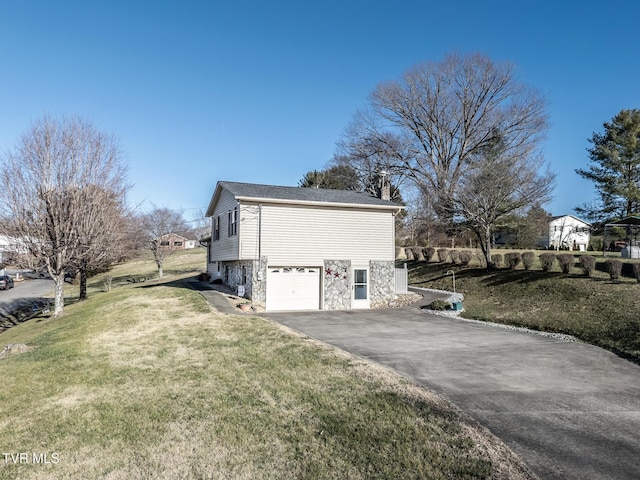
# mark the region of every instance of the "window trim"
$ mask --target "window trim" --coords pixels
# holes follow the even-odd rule
[[[220,215],[218,215],[213,218],[213,241],[218,241],[220,238]]]
[[[229,211],[228,214],[228,236],[231,237],[237,235],[237,231],[238,209],[236,206],[234,209]]]

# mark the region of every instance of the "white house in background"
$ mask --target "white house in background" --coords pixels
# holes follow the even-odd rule
[[[13,253],[24,254],[28,251],[24,244],[21,240],[11,237],[4,235],[0,235],[0,263],[2,263],[6,260],[5,257],[5,253]]]
[[[557,250],[562,249],[581,251],[586,251],[590,241],[590,230],[591,224],[580,219],[572,215],[557,216],[552,218],[549,224],[549,238],[548,243],[549,247]]]
[[[253,303],[268,310],[324,310],[364,308],[387,304],[395,298],[395,217],[403,207],[388,200],[388,188],[382,188],[382,199],[366,193],[351,191],[264,185],[219,181],[216,187],[206,214],[211,220],[211,237],[208,244],[208,273],[230,287],[242,291]]]

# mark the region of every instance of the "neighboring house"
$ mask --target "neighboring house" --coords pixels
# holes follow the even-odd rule
[[[557,250],[564,249],[580,251],[586,251],[590,241],[590,230],[591,224],[580,219],[572,215],[565,215],[563,216],[557,216],[552,218],[549,224],[549,239],[548,246]]]
[[[3,261],[4,252],[9,251],[10,251],[12,243],[13,244],[14,243],[12,238],[4,235],[0,235],[0,263],[4,262]]]
[[[17,255],[23,255],[28,253],[28,250],[24,244],[21,240],[16,238],[3,235],[0,235],[0,263],[3,263],[5,261],[9,261]]]
[[[169,234],[163,235],[160,239],[160,247],[162,248],[180,250],[196,248],[196,241],[177,234]]]
[[[383,188],[382,199],[366,193],[352,191],[261,185],[221,181],[217,184],[206,214],[211,220],[211,236],[208,246],[208,273],[230,287],[241,291],[257,305],[269,310],[325,310],[363,308],[388,304],[395,298],[395,215],[404,208],[388,200],[388,188]]]

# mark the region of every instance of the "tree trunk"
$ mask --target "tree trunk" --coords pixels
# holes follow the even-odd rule
[[[484,252],[488,270],[494,270],[494,265],[491,256],[491,243],[492,239],[490,227],[485,227],[485,245]]]
[[[161,279],[163,276],[163,268],[161,263],[159,263],[157,264],[158,268],[158,277]]]
[[[80,300],[85,300],[87,297],[87,264],[85,260],[83,260],[79,271],[80,275],[79,299]]]
[[[53,316],[58,317],[62,315],[64,310],[64,280],[65,272],[63,271],[57,275],[53,277],[55,285],[54,305],[54,309]]]
[[[489,227],[487,227],[474,229],[479,241],[480,247],[486,262],[487,270],[492,270],[494,266],[491,257],[490,247],[491,245],[491,230]]]

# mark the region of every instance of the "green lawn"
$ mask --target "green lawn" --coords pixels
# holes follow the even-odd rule
[[[536,266],[528,272],[519,267],[515,270],[501,269],[494,272],[488,272],[476,266],[466,267],[438,263],[412,262],[410,266],[410,283],[416,286],[452,290],[452,276],[446,272],[453,269],[456,273],[456,288],[465,295],[463,317],[527,327],[532,329],[571,334],[584,341],[613,351],[635,362],[640,364],[640,286],[632,275],[629,261],[623,271],[629,275],[613,283],[604,271],[604,259],[600,258],[593,278],[587,278],[577,266],[573,267],[568,275],[561,273],[557,266],[550,272],[543,272]]]
[[[127,276],[154,272],[146,259],[120,266],[112,272],[115,287],[109,292],[102,291],[100,277],[92,280],[88,301],[69,303],[62,318],[37,317],[0,334],[0,344],[25,343],[36,349],[0,360],[2,418],[0,422],[0,445],[4,453],[27,455],[28,463],[14,464],[11,457],[0,457],[0,479],[80,478],[84,479],[325,478],[427,478],[431,479],[532,478],[516,457],[498,441],[436,396],[385,369],[297,335],[263,318],[219,314],[183,281],[205,266],[203,251],[174,256],[165,269],[173,274],[161,281],[127,282]],[[48,454],[49,464],[33,464],[33,454]]]

